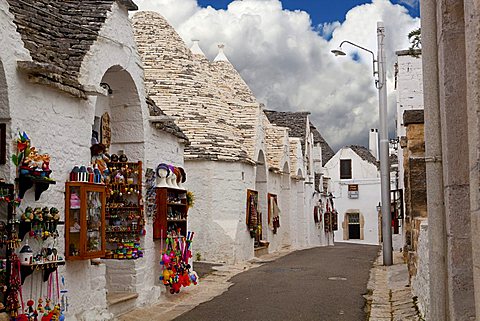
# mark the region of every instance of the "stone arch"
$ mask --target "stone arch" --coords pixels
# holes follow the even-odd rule
[[[306,246],[307,230],[307,226],[305,208],[305,195],[304,182],[301,178],[303,177],[303,172],[300,167],[297,171],[297,179],[295,184],[296,186],[296,206],[295,213],[296,215],[292,218],[297,221],[295,225],[296,227],[296,241],[298,245],[302,246]]]
[[[288,162],[285,162],[282,169],[281,182],[281,189],[279,202],[281,211],[280,216],[280,224],[284,232],[283,235],[283,245],[291,245],[292,241],[291,229],[292,221],[291,204],[292,198],[291,200],[290,177],[290,170]]]
[[[116,65],[109,68],[105,73],[101,81],[102,86],[109,92],[108,96],[98,96],[96,104],[94,129],[98,129],[103,115],[108,112],[110,120],[111,143],[109,149],[109,153],[117,153],[122,150],[131,160],[144,160],[144,134],[143,117],[140,96],[136,85],[129,72],[124,69],[120,66]]]
[[[99,142],[106,143],[111,141],[107,151],[111,154],[119,154],[120,150],[128,157],[129,162],[144,161],[145,157],[144,147],[145,137],[143,122],[143,118],[141,96],[134,80],[129,72],[120,66],[114,65],[107,69],[100,82],[100,86],[104,88],[108,94],[104,96],[97,97],[92,130],[92,136],[94,131],[98,131]],[[138,291],[138,285],[135,280],[138,278],[138,271],[134,260],[105,260],[107,280],[106,285],[108,293],[120,292],[135,293]],[[110,131],[110,139],[104,135]],[[107,242],[107,249],[110,248]],[[109,126],[105,125],[109,122]]]
[[[255,188],[258,192],[258,208],[260,213],[262,213],[262,217],[261,222],[262,226],[261,239],[266,240],[268,222],[267,207],[267,172],[266,159],[263,151],[261,149],[258,154],[257,160],[255,180]],[[258,245],[259,238],[257,238],[255,243]]]
[[[5,119],[9,118],[10,111],[9,108],[9,101],[8,94],[6,77],[5,72],[2,61],[0,58],[0,119]]]
[[[7,130],[9,126],[8,120],[10,119],[10,109],[9,100],[8,89],[5,71],[2,60],[0,58],[0,121],[2,124],[0,126],[5,126],[5,133],[7,142],[11,141],[10,130]],[[7,150],[3,151],[5,154],[5,164],[0,165],[0,173],[4,178],[9,177],[10,162],[9,162],[7,157],[10,153],[10,151]],[[11,148],[10,145],[12,144],[7,144],[6,149]]]

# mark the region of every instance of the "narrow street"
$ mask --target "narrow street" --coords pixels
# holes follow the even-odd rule
[[[179,321],[185,320],[257,320],[261,321],[276,320],[358,321],[365,320],[364,306],[365,300],[361,295],[365,294],[371,266],[376,257],[378,250],[378,246],[358,245],[343,243],[336,243],[335,247],[321,247],[295,252],[271,262],[237,275],[231,279],[234,284],[228,291],[208,302],[202,304],[175,319]]]

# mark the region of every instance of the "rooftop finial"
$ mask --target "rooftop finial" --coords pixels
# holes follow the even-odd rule
[[[224,61],[229,62],[229,61],[224,52],[224,44],[220,44],[218,45],[219,51],[217,55],[214,60],[214,62],[220,61]]]
[[[192,53],[193,54],[205,56],[204,52],[202,50],[199,45],[199,40],[195,39],[192,39],[193,44],[192,45],[190,49]]]

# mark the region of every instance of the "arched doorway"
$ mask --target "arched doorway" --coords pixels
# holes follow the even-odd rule
[[[281,187],[280,204],[281,208],[280,223],[281,228],[283,231],[282,246],[288,246],[292,245],[292,239],[291,228],[292,222],[290,208],[290,202],[292,201],[290,198],[290,172],[289,163],[285,162],[282,170],[281,181]]]
[[[261,217],[261,225],[260,229],[256,235],[255,240],[255,246],[258,247],[262,245],[261,241],[267,239],[267,230],[262,227],[268,227],[267,206],[267,179],[266,160],[263,151],[260,150],[257,159],[255,189],[258,193],[258,213]]]
[[[98,135],[105,136],[106,133],[102,130],[102,116],[108,115],[110,122],[110,142],[108,150],[110,154],[117,153],[122,150],[130,159],[142,160],[144,157],[144,138],[143,119],[140,99],[136,85],[129,73],[120,66],[113,66],[107,70],[101,82],[101,86],[107,90],[109,96],[101,96],[97,98],[93,130],[98,131]]]
[[[9,105],[8,90],[7,83],[2,61],[0,59],[0,138],[2,141],[0,144],[0,175],[10,181],[9,177],[10,169],[10,163],[7,156],[11,153],[7,150],[10,144],[5,143],[11,141],[10,132],[7,128],[9,128],[10,110]]]
[[[306,227],[305,212],[305,197],[304,186],[302,178],[304,177],[301,169],[298,169],[297,174],[298,178],[296,182],[297,202],[296,214],[295,217],[297,222],[296,227],[296,245],[302,247],[306,245],[305,239],[306,235],[306,231],[307,225]]]
[[[95,140],[106,145],[109,154],[124,155],[128,156],[128,162],[144,161],[145,157],[143,117],[140,96],[136,85],[129,72],[119,66],[112,66],[105,73],[99,85],[104,88],[107,95],[97,97],[94,118],[92,124],[92,144]],[[123,302],[138,295],[139,283],[142,278],[140,268],[144,260],[135,260],[105,259],[107,299],[111,312],[115,314],[122,310],[121,304],[111,302]],[[106,233],[107,250],[113,251],[118,248],[117,244],[139,239],[142,248],[145,248],[145,240],[141,233],[119,234],[111,231]],[[106,217],[106,226],[113,225],[115,218],[113,214],[111,217]],[[115,212],[117,217],[124,218],[129,212],[119,213]],[[138,179],[140,187],[144,180]],[[143,177],[142,173],[138,174]],[[115,301],[111,297],[115,297]]]

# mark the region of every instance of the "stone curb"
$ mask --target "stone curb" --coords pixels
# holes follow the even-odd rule
[[[364,296],[367,301],[366,307],[367,317],[367,321],[425,321],[419,314],[415,299],[411,292],[407,267],[403,260],[402,253],[394,252],[394,264],[391,266],[382,266],[382,253],[381,251],[370,272],[370,277],[367,286],[368,292]]]

